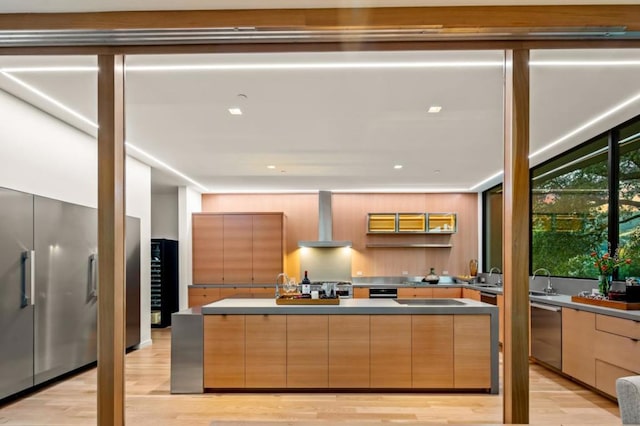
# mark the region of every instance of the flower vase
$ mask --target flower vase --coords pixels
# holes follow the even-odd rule
[[[600,294],[606,297],[608,295],[610,284],[610,276],[608,275],[600,275],[599,278],[599,290]]]

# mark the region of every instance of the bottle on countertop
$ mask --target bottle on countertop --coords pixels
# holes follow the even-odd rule
[[[302,281],[302,284],[311,284],[311,283],[308,277],[308,271],[305,270],[304,275],[304,277]]]
[[[421,281],[431,284],[437,284],[439,281],[439,277],[435,272],[435,268],[431,267],[433,268],[430,268],[430,273]]]

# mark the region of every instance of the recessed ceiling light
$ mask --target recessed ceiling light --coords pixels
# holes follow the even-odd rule
[[[428,108],[428,113],[439,113],[441,111],[442,107],[440,106],[432,106]]]
[[[268,165],[267,168],[270,169],[274,169],[277,167],[274,165]]]
[[[228,110],[231,115],[242,115],[242,110],[239,108],[235,107],[233,108],[229,108]]]
[[[394,165],[394,169],[402,169],[403,167],[403,165],[397,164],[398,165]]]

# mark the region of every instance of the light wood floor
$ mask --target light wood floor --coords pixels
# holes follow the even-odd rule
[[[126,417],[128,425],[145,426],[186,425],[190,426],[209,425],[221,426],[249,424],[253,426],[264,424],[324,425],[353,423],[359,426],[386,423],[441,424],[502,424],[502,395],[454,394],[236,394],[174,395],[169,394],[170,329],[154,329],[152,333],[153,345],[130,353],[126,358]],[[96,370],[92,369],[19,400],[0,407],[0,425],[96,425]],[[531,365],[531,424],[550,425],[620,425],[617,405],[610,401],[536,365]]]

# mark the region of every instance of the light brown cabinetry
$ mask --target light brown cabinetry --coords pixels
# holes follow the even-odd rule
[[[329,370],[329,388],[370,388],[370,365],[369,361],[370,355],[370,317],[366,315],[330,315],[329,320],[329,356],[328,360]]]
[[[356,298],[368,298],[369,296],[369,288],[365,287],[354,287],[353,290],[353,297]]]
[[[499,342],[500,344],[504,344],[504,295],[497,295],[497,304],[499,311],[498,315],[499,321]]]
[[[287,330],[286,315],[246,315],[245,320],[245,383],[247,388],[285,388],[287,384],[286,366],[287,346]]]
[[[283,271],[284,260],[284,215],[280,213],[245,213],[239,214],[225,213],[194,213],[193,218],[193,284],[267,284],[274,283],[277,274]]]
[[[261,283],[275,283],[276,276],[283,271],[283,216],[272,214],[262,214],[260,215],[253,215],[252,230],[253,228],[252,247],[252,258],[253,272],[252,281],[254,284]]]
[[[245,315],[204,315],[204,360],[203,371],[205,388],[245,388]]]
[[[615,397],[615,382],[617,378],[632,375],[637,375],[640,371],[640,322],[597,314],[595,314],[595,337],[594,348],[596,361],[595,368],[595,387]]]
[[[252,282],[252,246],[253,242],[252,215],[238,214],[236,215],[224,215],[223,259],[224,271],[223,283],[227,284],[239,284]]]
[[[481,299],[479,290],[477,290],[469,288],[463,288],[462,291],[462,297],[478,301],[482,300]]]
[[[446,288],[432,288],[432,298],[462,298],[462,288],[450,287]]]
[[[412,388],[411,335],[411,316],[407,315],[370,315],[371,386],[385,388]]]
[[[455,315],[454,320],[454,386],[459,389],[476,388],[491,388],[491,369],[487,367],[491,365],[490,315]]]
[[[562,310],[562,371],[588,385],[595,386],[595,358],[594,347],[596,335],[595,330],[595,314],[590,312],[581,311],[564,307]]]
[[[427,389],[491,389],[490,315],[260,315],[204,315],[204,387],[208,389],[238,388],[269,389],[293,388],[302,389],[332,388]]]
[[[287,315],[287,355],[286,359],[287,381],[287,388],[328,388],[328,315]]]
[[[411,357],[412,363],[412,387],[417,388],[454,388],[454,364],[453,315],[429,315],[421,316],[413,315],[412,320],[412,353]]]
[[[200,306],[208,304],[216,301],[220,299],[220,292],[218,288],[202,287],[193,286],[189,286],[188,291],[188,307]]]
[[[223,215],[195,214],[192,217],[192,248],[193,284],[223,283]]]

